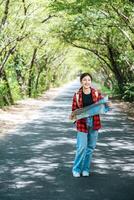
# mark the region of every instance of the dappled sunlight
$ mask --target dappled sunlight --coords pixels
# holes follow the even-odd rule
[[[102,134],[104,132],[111,132],[112,135],[112,132],[121,132],[125,129],[115,128],[111,128],[113,127],[109,128],[106,128],[101,130]]]
[[[63,199],[63,194],[68,193],[68,198],[72,200],[72,196],[69,196],[73,188],[79,188],[78,195],[79,195],[84,191],[91,194],[97,193],[95,187],[102,188],[102,185],[109,188],[111,192],[111,186],[109,179],[116,183],[120,183],[122,179],[127,180],[133,178],[134,174],[134,160],[133,156],[134,152],[133,141],[134,143],[133,129],[133,125],[131,121],[127,121],[125,115],[120,118],[120,111],[115,109],[112,112],[102,116],[102,121],[103,127],[99,132],[99,136],[96,148],[93,156],[92,169],[93,176],[88,179],[81,178],[76,180],[72,176],[72,167],[76,149],[76,132],[74,129],[74,125],[68,118],[71,108],[71,101],[72,95],[75,90],[76,84],[75,87],[71,89],[71,93],[68,92],[66,97],[66,90],[62,90],[61,96],[57,98],[46,107],[44,107],[39,111],[38,116],[29,122],[18,128],[15,132],[11,132],[1,143],[1,166],[0,170],[1,182],[6,184],[2,186],[2,192],[9,190],[8,194],[16,194],[16,192],[21,191],[25,199],[34,199],[34,195],[38,198],[41,194],[44,198],[46,193],[51,196],[56,193],[55,199]],[[76,189],[72,195],[76,195]]]
[[[75,141],[70,139],[70,141],[68,138],[68,140],[65,138],[58,138],[62,140],[58,140],[58,139],[53,141],[51,140],[45,140],[40,144],[33,146],[30,147],[32,151],[36,150],[37,149],[44,149],[50,147],[62,145],[67,144],[74,144],[75,142]]]
[[[115,150],[126,149],[130,150],[134,150],[134,146],[132,142],[128,142],[124,141],[120,140],[122,141],[119,140],[119,141],[110,142],[109,144],[112,148],[113,146]]]
[[[31,181],[26,181],[16,180],[14,185],[9,185],[9,188],[13,188],[17,189],[18,188],[22,188],[26,187],[31,184],[35,182]]]

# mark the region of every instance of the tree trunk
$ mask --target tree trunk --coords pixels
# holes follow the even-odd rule
[[[117,65],[115,58],[114,53],[112,46],[108,45],[107,46],[109,56],[109,60],[111,63],[112,69],[113,67],[113,72],[117,80],[118,86],[120,90],[121,93],[123,93],[123,86],[125,82],[125,80],[120,71],[118,66]]]
[[[33,75],[33,67],[36,56],[37,50],[37,48],[35,48],[33,52],[33,54],[30,66],[29,70],[29,74],[28,85],[28,96],[31,97],[32,95],[32,89]]]
[[[5,82],[6,83],[7,95],[2,98],[6,101],[6,105],[8,102],[8,106],[10,104],[14,104],[14,102],[11,90],[9,84],[6,74],[5,70],[3,70],[3,79]]]

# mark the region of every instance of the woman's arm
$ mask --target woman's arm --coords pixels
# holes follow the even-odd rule
[[[76,97],[76,92],[73,97],[72,106],[72,111],[77,110],[75,109],[79,109],[78,108]]]
[[[78,109],[78,107],[76,97],[76,92],[73,97],[72,104],[72,112],[70,116],[69,115],[69,119],[72,119],[70,120],[75,119],[75,116],[73,115],[73,111],[77,109]]]
[[[102,95],[100,91],[98,91],[98,101],[104,98],[104,96],[105,96],[107,95]],[[107,102],[106,105],[106,106],[111,107],[112,103],[111,105],[111,102]]]

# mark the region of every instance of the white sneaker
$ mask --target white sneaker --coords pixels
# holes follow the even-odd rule
[[[80,173],[78,172],[73,172],[73,177],[77,177],[75,178],[80,177]]]
[[[85,171],[83,171],[82,174],[82,176],[87,177],[89,176],[89,172]]]

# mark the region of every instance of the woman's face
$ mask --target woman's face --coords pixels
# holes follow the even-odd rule
[[[90,88],[91,84],[91,80],[90,75],[89,77],[88,75],[84,77],[81,81],[82,86],[86,89]]]

